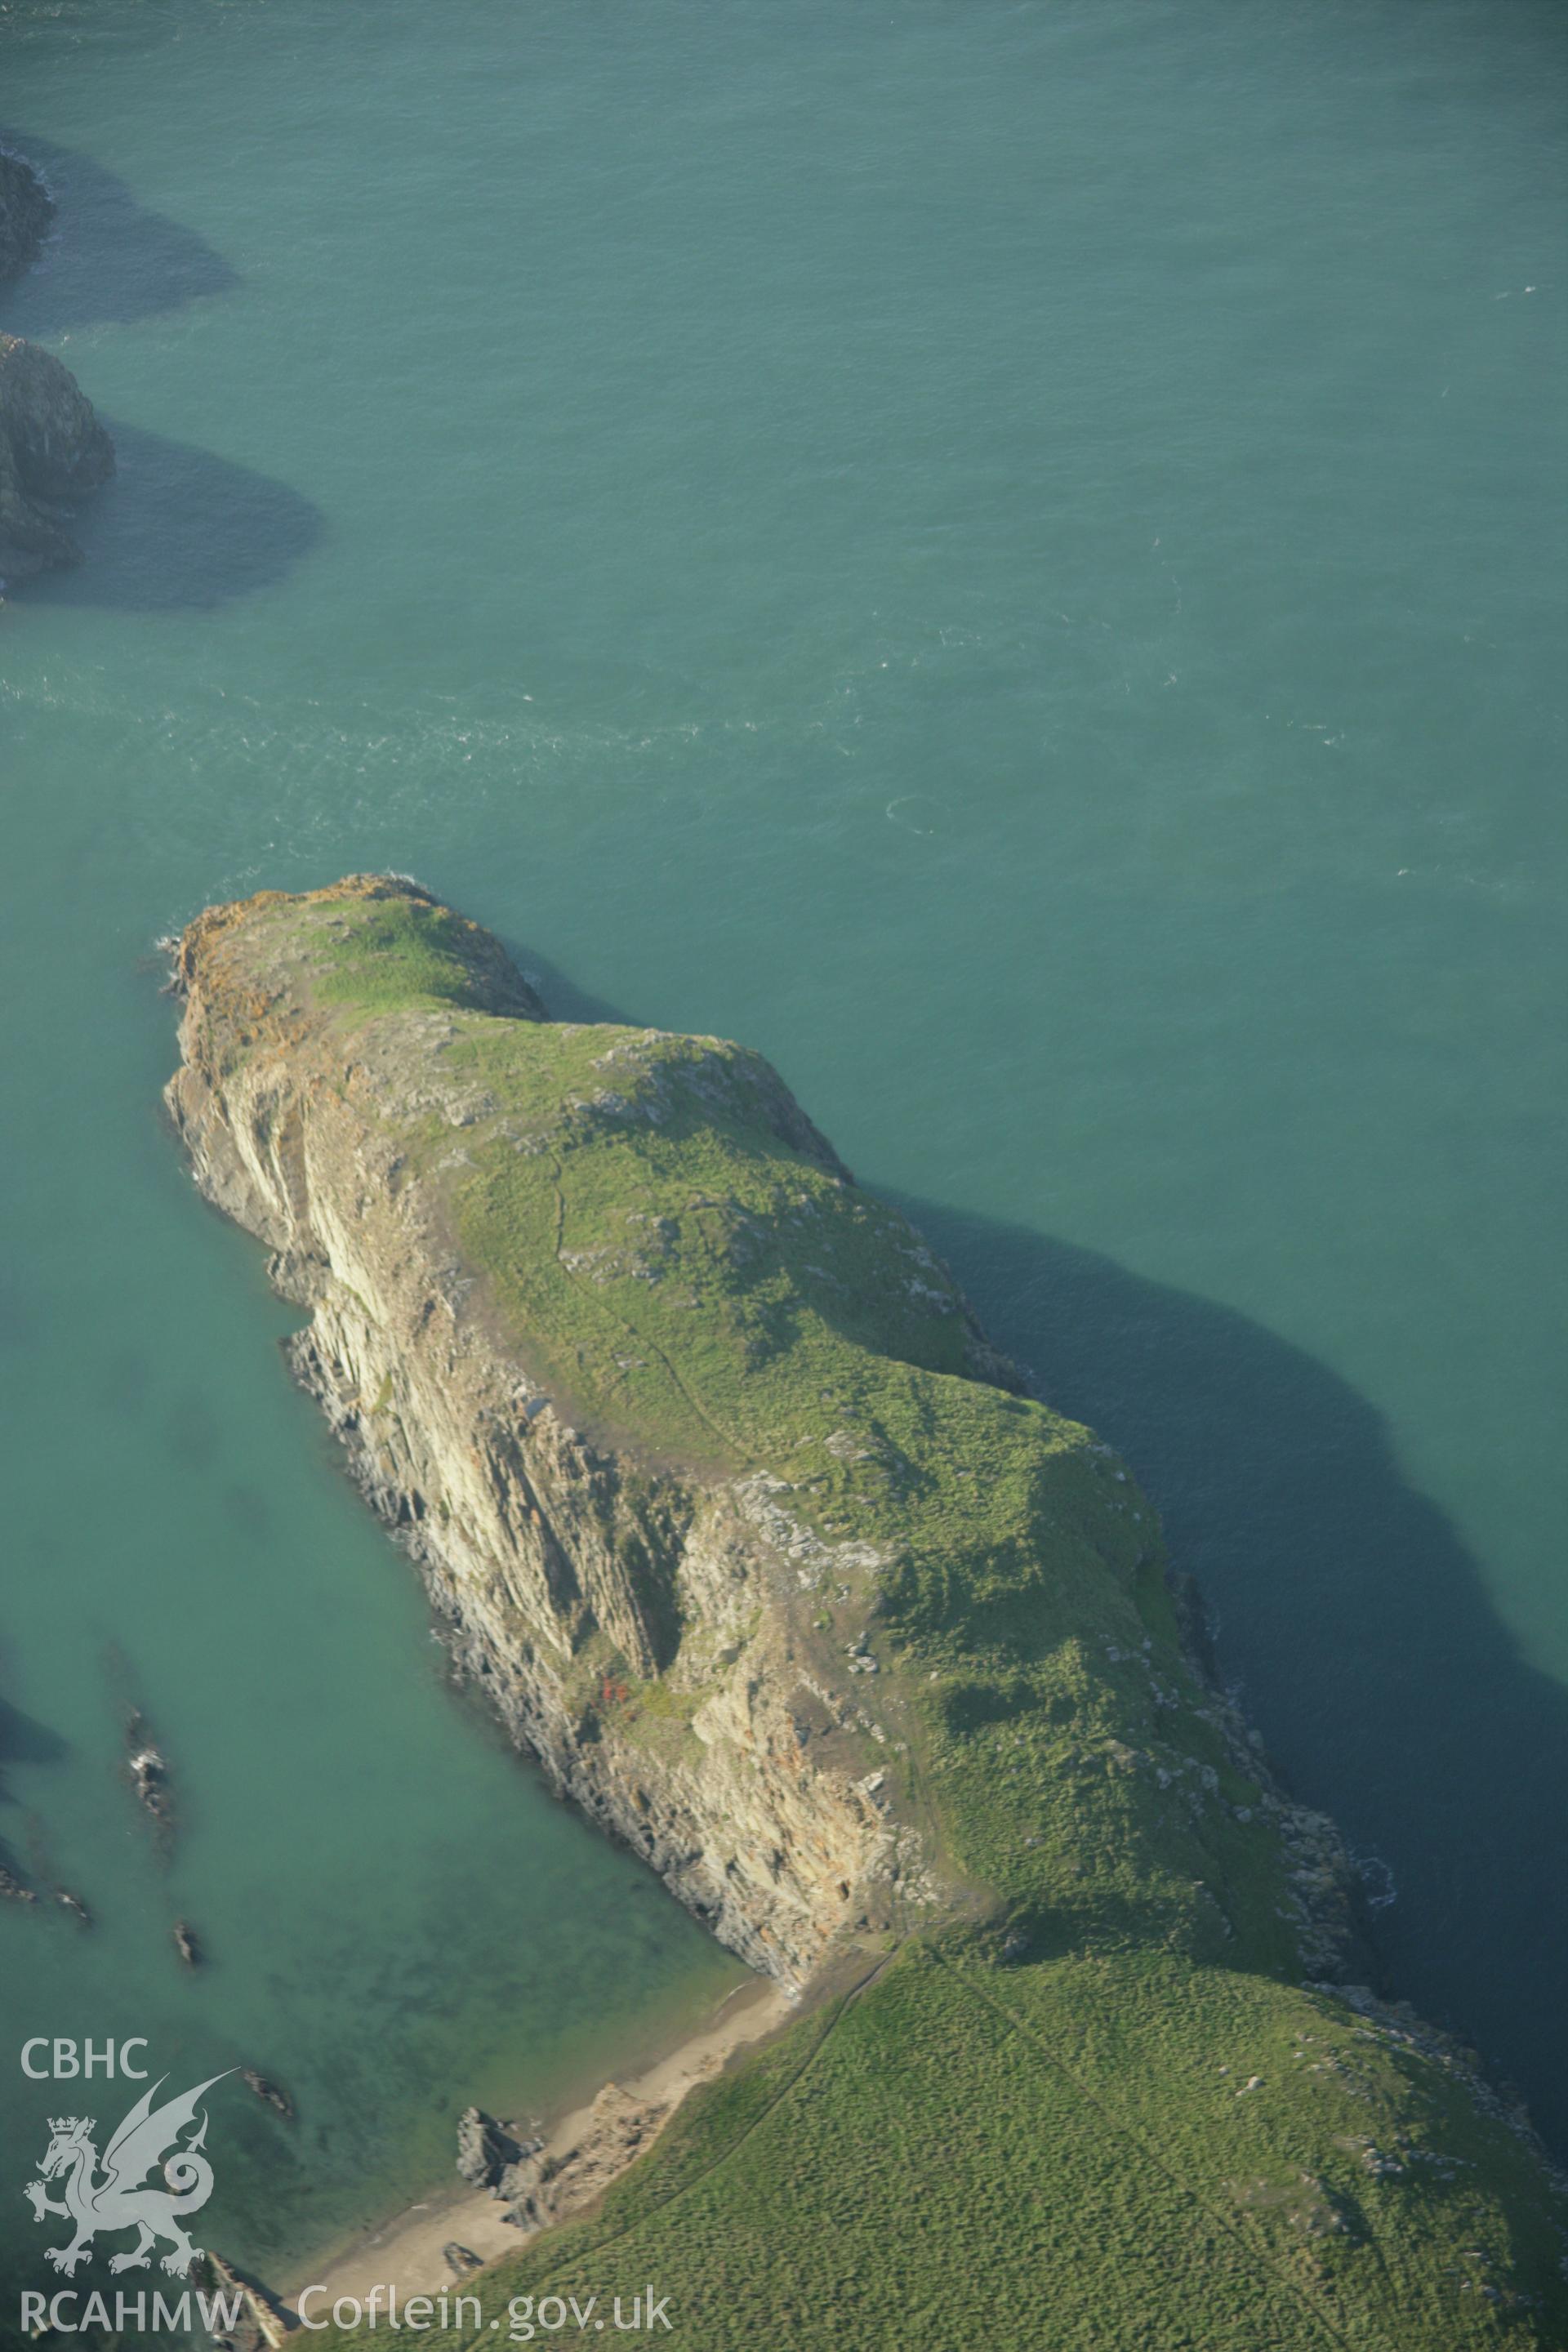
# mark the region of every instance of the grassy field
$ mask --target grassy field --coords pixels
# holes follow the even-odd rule
[[[697,2096],[593,2218],[561,2227],[484,2278],[485,2324],[426,2341],[489,2341],[508,2298],[665,2294],[689,2347],[982,2346],[1040,2352],[1294,2352],[1294,2347],[1568,2346],[1563,2208],[1527,2133],[1416,2021],[1314,1987],[1346,1888],[1332,1833],[1284,1803],[1235,1718],[1187,1664],[1154,1516],[1110,1451],[1009,1384],[943,1269],[899,1215],[855,1186],[763,1062],[724,1042],[542,1021],[486,935],[418,898],[274,900],[235,929],[232,951],[290,1037],[313,1025],[353,1051],[439,1065],[443,1108],[412,1099],[397,1137],[526,1363],[594,1433],[655,1474],[781,1480],[794,1520],[862,1564],[800,1601],[799,1646],[840,1679],[851,1648],[867,1659],[893,1816],[917,1825],[952,1899],[901,1911],[855,1988],[813,2008],[784,2040]],[[652,1738],[690,1741],[688,1698],[653,1679],[633,1694]]]

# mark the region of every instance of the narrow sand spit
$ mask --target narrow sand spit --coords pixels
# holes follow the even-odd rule
[[[452,2291],[457,2284],[442,2249],[454,2241],[489,2263],[529,2243],[531,2235],[501,2219],[507,2208],[489,2193],[458,2184],[366,2234],[307,2273],[291,2279],[279,2298],[286,2315],[294,2315],[299,2294],[313,2284],[323,2290],[311,2301],[311,2316],[321,2317],[339,2296],[363,2300],[376,2285],[396,2288],[399,2296]],[[620,2086],[628,2103],[662,2109],[661,2127],[691,2089],[719,2073],[733,2052],[769,2034],[797,2011],[795,2005],[776,1985],[761,1979],[732,1992],[710,2021],[637,2077]],[[595,2127],[593,2103],[563,2115],[546,2135],[546,2155],[561,2159],[584,2147]],[[595,2196],[628,2158],[617,2164],[600,2148],[592,2173]]]

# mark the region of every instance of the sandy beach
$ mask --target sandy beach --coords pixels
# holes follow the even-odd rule
[[[454,2241],[488,2263],[527,2244],[531,2234],[504,2221],[506,2206],[489,2193],[456,2181],[450,2192],[437,2193],[362,2236],[327,2261],[289,2278],[277,2297],[286,2315],[295,2315],[298,2296],[312,2284],[323,2289],[311,2305],[318,2314],[341,2296],[363,2300],[375,2285],[395,2286],[400,2296],[438,2293],[455,2284],[442,2249]],[[617,2086],[632,2103],[665,2110],[659,2128],[695,2086],[720,2073],[733,2052],[763,2038],[797,2013],[795,2003],[774,1983],[760,1979],[735,1989],[707,2022],[640,2074]],[[555,2118],[545,2135],[545,2155],[562,2161],[581,2147],[594,2128],[595,2108],[591,2101]]]

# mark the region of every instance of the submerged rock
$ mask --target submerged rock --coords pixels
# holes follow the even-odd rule
[[[167,1759],[154,1741],[145,1717],[133,1708],[127,1722],[127,1771],[137,1798],[153,1819],[166,1832],[173,1825],[173,1798]]]
[[[242,2066],[239,2070],[240,2078],[254,2094],[286,2119],[293,2119],[295,2112],[291,2100],[282,2088],[254,2068]]]
[[[186,1920],[181,1919],[174,1923],[173,1937],[177,1951],[186,1966],[194,1969],[202,1964],[205,1956],[194,1930]]]
[[[100,487],[114,473],[114,446],[70,373],[54,355],[19,338],[0,334],[0,580],[8,583],[46,570],[69,567],[81,560],[80,551],[56,510]]]
[[[20,156],[0,151],[0,283],[17,278],[32,266],[54,217],[57,207],[34,168]]]
[[[519,2160],[521,2151],[516,2140],[501,2125],[476,2106],[468,2107],[458,2124],[457,2169],[463,2179],[476,2188],[497,2189],[506,2169]]]

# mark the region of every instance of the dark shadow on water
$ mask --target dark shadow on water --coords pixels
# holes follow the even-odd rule
[[[14,1765],[55,1765],[68,1754],[68,1742],[46,1726],[0,1698],[0,1811],[13,1812],[17,1801],[7,1785],[7,1769]],[[0,1836],[0,1871],[26,1886],[32,1876],[9,1836]]]
[[[127,322],[174,310],[195,299],[227,291],[241,283],[238,274],[197,233],[142,206],[125,184],[89,157],[20,129],[0,124],[0,146],[27,160],[43,178],[58,208],[51,236],[32,271],[0,291],[0,323],[16,334],[48,339],[90,324]]]
[[[633,1025],[628,1015],[579,988],[554,965],[542,959],[528,946],[497,933],[508,955],[543,1002],[551,1019],[569,1023]]]
[[[68,525],[85,555],[80,568],[27,581],[16,593],[29,602],[158,611],[209,609],[278,582],[321,541],[324,519],[313,503],[280,482],[205,451],[104,418],[116,446],[117,474],[108,486],[77,509]]]
[[[52,1764],[60,1761],[68,1753],[67,1743],[55,1732],[0,1698],[0,1775],[7,1766],[17,1764]]]
[[[79,571],[24,583],[28,601],[158,611],[209,609],[280,579],[321,537],[322,517],[314,504],[286,486],[230,461],[105,417],[117,451],[118,478],[83,507],[70,526],[87,559]],[[142,207],[123,183],[85,154],[0,124],[0,146],[29,161],[44,178],[58,209],[51,235],[33,268],[0,292],[0,323],[19,336],[57,341],[79,327],[138,320],[237,287],[240,277],[198,234]]]
[[[1568,2042],[1561,2000],[1568,1929],[1568,1692],[1524,1661],[1488,1596],[1479,1566],[1441,1511],[1405,1480],[1380,1416],[1332,1371],[1240,1314],[1133,1275],[1103,1256],[1019,1229],[904,1200],[899,1203],[950,1261],[993,1338],[1027,1366],[1051,1404],[1094,1425],[1132,1464],[1162,1512],[1173,1559],[1197,1575],[1217,1626],[1221,1669],[1242,1682],[1247,1707],[1295,1792],[1334,1814],[1358,1853],[1378,1855],[1392,1870],[1399,1899],[1373,1916],[1391,1988],[1465,2035],[1524,2091],[1539,2126],[1568,2146]]]

